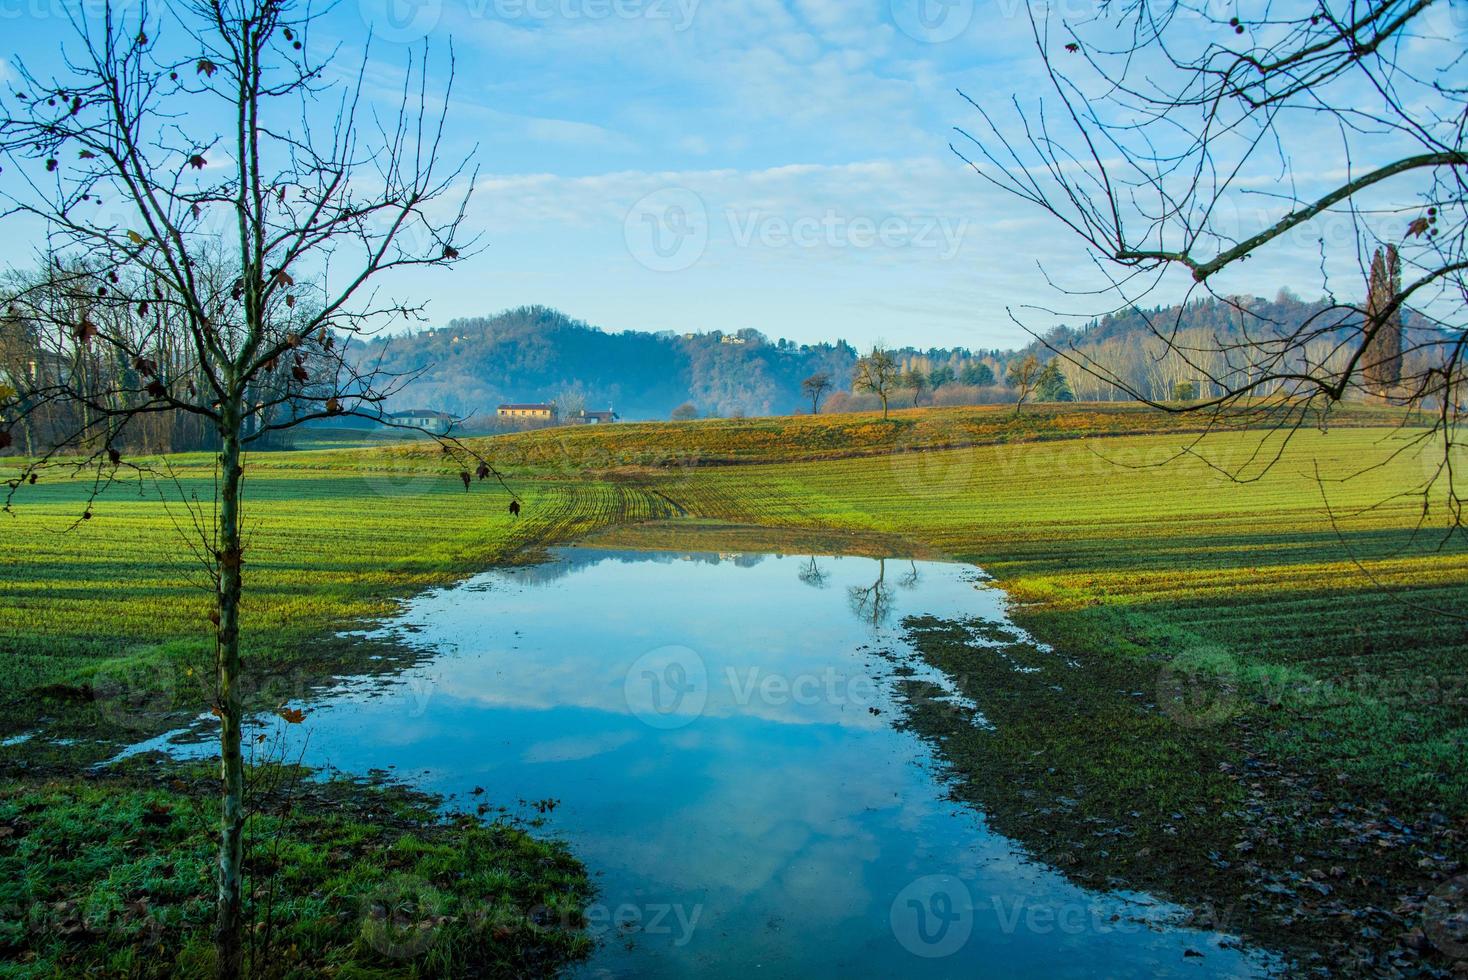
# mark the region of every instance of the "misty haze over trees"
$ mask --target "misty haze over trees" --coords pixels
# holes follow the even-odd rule
[[[812,402],[802,383],[821,373],[831,378],[820,412],[881,410],[878,395],[851,389],[860,352],[843,340],[809,345],[769,338],[752,328],[737,333],[607,332],[546,307],[528,306],[491,316],[454,320],[445,326],[351,343],[347,358],[413,379],[384,406],[387,412],[429,407],[488,424],[499,402],[556,401],[564,412],[613,408],[625,419],[667,419],[682,405],[685,417],[809,413]],[[1275,298],[1203,299],[1187,305],[1134,309],[1102,317],[1078,329],[1060,327],[1018,351],[892,347],[899,376],[925,375],[926,384],[916,396],[922,405],[1013,404],[1020,394],[1006,379],[1014,362],[1031,354],[1063,379],[1026,393],[1026,400],[1127,401],[1131,394],[1078,365],[1086,359],[1109,365],[1131,390],[1160,402],[1212,397],[1217,386],[1197,371],[1199,353],[1239,340],[1246,328],[1256,340],[1259,322],[1272,322],[1281,335],[1297,329],[1332,305],[1325,299],[1305,301],[1283,288]],[[83,373],[105,387],[107,371],[134,371],[130,364],[109,362],[32,322],[15,306],[0,310],[0,376]],[[207,434],[193,419],[164,413],[130,435],[140,450],[209,448]],[[1405,318],[1407,358],[1428,357],[1411,335],[1431,330],[1409,312]],[[68,410],[56,406],[34,415],[26,425],[67,426],[76,420],[52,416]],[[1319,358],[1342,356],[1324,335],[1315,341]],[[17,450],[39,435],[23,429],[13,434]],[[909,405],[915,392],[904,386],[895,405]],[[1228,376],[1223,364],[1206,365],[1215,379]],[[1174,334],[1175,344],[1164,343],[1154,331]],[[1415,363],[1402,366],[1408,373],[1423,368]],[[1056,349],[1076,356],[1054,357]]]
[[[685,403],[706,416],[789,414],[811,410],[802,382],[818,373],[830,375],[831,391],[821,404],[822,413],[880,409],[876,395],[851,391],[860,351],[841,339],[811,345],[770,338],[751,328],[733,334],[624,331],[612,334],[545,307],[524,307],[489,317],[456,320],[443,327],[377,340],[363,349],[390,371],[424,372],[399,398],[404,409],[409,401],[462,415],[490,416],[501,401],[556,401],[569,409],[614,407],[624,418],[664,419]],[[1261,317],[1285,334],[1318,317],[1331,303],[1327,299],[1304,300],[1283,288],[1275,298],[1207,298],[1186,305],[1130,310],[1100,318],[1079,329],[1058,327],[1043,339],[1016,351],[892,346],[899,374],[925,373],[928,383],[919,396],[921,404],[953,405],[1014,402],[1017,393],[1003,380],[1011,362],[1030,353],[1055,366],[1065,382],[1033,394],[1041,400],[1125,401],[1131,396],[1064,358],[1053,358],[1051,348],[1080,351],[1113,367],[1132,389],[1156,400],[1209,396],[1209,382],[1153,334],[1158,325],[1177,326],[1178,346],[1203,348],[1257,333]],[[1428,330],[1408,314],[1407,330]]]

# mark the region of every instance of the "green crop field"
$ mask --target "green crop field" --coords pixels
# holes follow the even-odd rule
[[[1131,409],[1071,407],[1018,416],[984,408],[852,417],[749,420],[561,429],[476,441],[525,505],[520,519],[507,514],[508,492],[489,479],[464,490],[456,466],[430,443],[255,455],[247,465],[246,644],[250,664],[350,671],[353,645],[332,639],[336,632],[389,614],[397,600],[495,563],[535,560],[542,548],[600,532],[609,540],[662,548],[723,539],[788,550],[836,548],[840,541],[979,564],[1013,600],[1016,623],[1079,667],[1060,698],[1033,688],[1034,676],[994,671],[991,656],[942,624],[915,624],[917,645],[993,716],[1014,719],[1002,741],[969,745],[915,708],[908,723],[949,744],[961,794],[976,799],[1005,831],[1042,854],[1054,851],[1036,832],[1083,838],[1095,824],[1144,820],[1150,862],[1080,861],[1075,874],[1101,884],[1143,886],[1196,901],[1230,898],[1303,872],[1293,858],[1304,849],[1357,856],[1310,860],[1310,866],[1365,861],[1345,839],[1367,821],[1426,829],[1408,845],[1370,848],[1358,881],[1330,879],[1335,902],[1371,894],[1374,873],[1398,883],[1384,906],[1427,888],[1418,860],[1463,858],[1456,816],[1468,811],[1468,630],[1457,616],[1468,589],[1468,549],[1437,509],[1398,491],[1419,485],[1430,470],[1405,445],[1412,433],[1368,412],[1342,415],[1348,425],[1298,432],[1269,469],[1279,440],[1261,431],[1215,432],[1197,447],[1184,419]],[[94,760],[127,732],[109,731],[104,715],[70,704],[100,670],[169,677],[208,662],[207,581],[189,549],[207,541],[188,504],[212,496],[212,460],[198,455],[167,460],[168,478],[143,477],[111,487],[80,522],[91,482],[51,473],[1,517],[0,677],[8,704],[0,736],[51,724],[71,739],[63,753],[30,743],[0,752],[58,765]],[[1088,801],[1071,823],[1050,821],[1017,793],[1073,793],[1079,785]],[[1183,809],[1209,814],[1181,832],[1157,830]],[[1002,773],[1010,797],[984,790],[978,772]],[[1256,858],[1236,863],[1215,857],[1245,843]],[[1287,918],[1274,893],[1258,922]],[[1170,889],[1145,863],[1193,883]],[[1312,908],[1292,918],[1313,929],[1323,914]],[[1330,823],[1341,806],[1358,808],[1345,826]],[[1040,675],[1054,664],[1027,647]]]

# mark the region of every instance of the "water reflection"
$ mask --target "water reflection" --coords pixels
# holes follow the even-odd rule
[[[905,589],[913,589],[917,587],[921,580],[921,573],[915,561],[908,561],[909,571],[903,572],[898,581],[899,586]]]
[[[814,588],[825,588],[827,585],[828,573],[820,566],[818,556],[810,556],[807,562],[801,566],[798,576],[801,582]]]
[[[891,615],[893,595],[886,581],[886,559],[877,559],[877,573],[875,581],[868,585],[853,585],[848,588],[849,606],[858,619],[874,628],[879,628],[889,621]]]
[[[1140,896],[1100,896],[1078,889],[986,829],[981,817],[949,801],[924,743],[892,727],[891,681],[903,617],[919,613],[1003,620],[1001,596],[979,584],[974,568],[897,559],[567,549],[545,566],[493,572],[417,599],[389,629],[441,653],[383,686],[343,691],[310,706],[307,722],[283,733],[304,743],[306,762],[356,772],[390,766],[417,785],[471,802],[559,799],[552,823],[596,874],[601,896],[590,920],[606,941],[585,973],[598,976],[846,975],[859,977],[1236,975],[1258,971],[1263,962],[1220,944],[1220,936],[1176,927],[1178,911]]]

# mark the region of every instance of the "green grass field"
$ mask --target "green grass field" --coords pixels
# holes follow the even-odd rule
[[[329,454],[277,454],[256,456],[247,479],[249,595],[246,619],[251,655],[274,663],[300,659],[332,629],[388,613],[394,599],[544,545],[567,541],[612,522],[668,516],[672,509],[652,493],[616,484],[519,480],[513,488],[527,506],[524,518],[513,522],[504,508],[509,497],[479,484],[467,495],[456,477],[386,466],[339,465]],[[117,485],[92,507],[92,520],[76,525],[90,485],[77,480],[38,483],[3,521],[7,557],[0,578],[7,600],[0,609],[0,632],[6,651],[6,690],[16,696],[41,685],[74,680],[112,657],[148,657],[159,644],[204,650],[211,596],[205,571],[195,554],[208,532],[194,521],[198,501],[212,500],[212,472],[207,457],[172,459],[174,482],[146,478],[125,488]]]
[[[1342,802],[1365,808],[1359,818],[1446,829],[1376,855],[1360,886],[1332,880],[1337,897],[1370,891],[1371,872],[1393,876],[1390,901],[1430,890],[1436,871],[1413,863],[1432,846],[1462,860],[1459,814],[1468,813],[1468,630],[1456,615],[1468,588],[1468,550],[1462,536],[1444,537],[1445,518],[1399,490],[1419,485],[1429,471],[1411,452],[1378,467],[1408,436],[1375,412],[1342,413],[1328,431],[1301,431],[1266,473],[1277,442],[1261,431],[1214,432],[1189,456],[1189,419],[1130,409],[1075,406],[1011,416],[1006,408],[899,412],[888,423],[873,415],[557,429],[479,441],[526,507],[518,521],[507,514],[508,494],[489,480],[464,491],[454,466],[431,443],[256,455],[249,461],[246,642],[250,663],[351,669],[350,648],[329,639],[335,631],[389,614],[396,600],[494,563],[533,560],[543,547],[602,531],[611,539],[672,548],[753,525],[777,530],[790,549],[822,547],[846,534],[982,566],[1014,601],[1016,622],[1089,670],[1056,699],[1001,674],[942,623],[916,631],[921,648],[983,698],[1012,700],[1004,743],[957,745],[948,754],[966,790],[1011,834],[1043,854],[1054,850],[1026,837],[1026,825],[1076,837],[1093,820],[1117,822],[1131,809],[1162,822],[1176,809],[1201,807],[1217,817],[1147,846],[1176,852],[1155,867],[1198,879],[1189,900],[1238,887],[1238,866],[1289,870],[1301,848],[1344,848],[1326,818]],[[185,500],[213,493],[208,457],[170,460],[176,480],[113,487],[74,529],[89,484],[56,476],[24,490],[11,514],[1,517],[0,679],[8,702],[3,735],[31,729],[71,691],[120,663],[161,676],[207,661],[207,592],[178,528],[194,533]],[[1043,794],[1085,789],[1088,802],[1070,823],[1037,823],[1026,802],[985,792],[974,774],[985,766]],[[1138,864],[1090,861],[1076,871],[1093,883],[1169,888]],[[1220,879],[1207,852],[1233,849],[1261,826],[1274,828]],[[72,737],[110,739],[105,718],[78,708],[68,719]],[[915,710],[911,724],[935,738],[953,733]],[[1069,761],[1026,770],[1036,753]],[[1228,480],[1198,456],[1247,478]],[[1251,765],[1276,774],[1250,784]],[[1298,834],[1281,833],[1293,812]]]

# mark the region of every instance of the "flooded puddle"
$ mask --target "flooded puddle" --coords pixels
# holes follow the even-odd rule
[[[865,977],[1084,976],[1236,976],[1265,974],[1274,962],[1218,934],[1182,926],[1184,911],[1142,895],[1095,894],[1075,886],[986,827],[982,815],[948,800],[928,745],[894,726],[893,669],[920,671],[900,638],[902,618],[916,614],[1004,621],[1002,598],[968,566],[896,559],[622,551],[570,548],[538,567],[490,572],[414,600],[386,631],[436,654],[387,681],[349,685],[310,701],[305,725],[280,726],[288,758],[358,774],[381,768],[464,806],[555,800],[547,825],[586,862],[600,891],[589,921],[602,941],[584,976],[751,976],[839,975]]]

